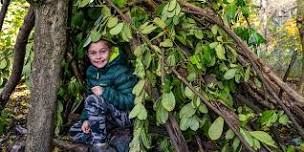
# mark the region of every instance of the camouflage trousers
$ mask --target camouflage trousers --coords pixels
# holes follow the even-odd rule
[[[70,130],[70,135],[71,135],[74,142],[79,143],[88,144],[90,145],[98,143],[102,143],[106,142],[110,139],[110,135],[108,134],[108,130],[120,128],[130,128],[131,126],[131,122],[129,118],[127,113],[116,108],[111,104],[106,102],[103,98],[94,95],[90,95],[86,98],[85,103],[85,109],[83,110],[87,111],[88,115],[88,120],[91,130],[91,132],[86,134],[81,130],[82,122],[83,121],[79,121],[72,126]]]

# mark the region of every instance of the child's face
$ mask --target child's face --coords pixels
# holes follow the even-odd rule
[[[90,44],[90,45],[88,49],[88,57],[92,65],[93,65],[98,68],[103,68],[108,63],[110,56],[111,51],[110,50],[109,46],[103,41],[101,41],[94,43]]]

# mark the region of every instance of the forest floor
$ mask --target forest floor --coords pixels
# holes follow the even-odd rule
[[[26,85],[24,84],[17,86],[17,87],[11,96],[9,101],[5,108],[2,112],[0,116],[0,152],[23,152],[24,150],[25,141],[26,137],[25,136],[27,132],[26,125],[26,119],[29,108],[30,92]],[[55,147],[53,151],[54,152],[60,152],[64,150],[62,150],[56,147]]]

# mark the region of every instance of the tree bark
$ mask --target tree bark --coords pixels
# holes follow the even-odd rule
[[[298,92],[303,93],[302,90],[303,92],[304,75],[304,1],[302,0],[297,0],[297,26],[299,30],[300,37],[302,49],[301,51],[302,53],[302,69],[300,77],[300,80],[297,85],[298,89]]]
[[[4,22],[4,19],[8,9],[9,3],[10,5],[10,0],[4,0],[1,8],[0,15],[0,31],[2,31],[2,27]]]
[[[53,121],[56,104],[57,94],[60,84],[60,79],[59,75],[61,70],[60,64],[63,58],[66,47],[66,32],[67,24],[68,4],[68,0],[51,0],[43,1],[36,0],[34,1],[29,1],[34,8],[36,20],[35,25],[35,38],[34,51],[35,55],[33,65],[31,78],[32,80],[31,97],[27,122],[28,133],[26,143],[26,152],[47,152],[51,151],[51,145],[53,134]]]
[[[28,13],[24,20],[24,22],[18,33],[16,41],[14,48],[14,60],[13,67],[12,71],[13,71],[9,79],[0,95],[0,97],[1,109],[4,108],[11,94],[20,80],[22,72],[26,50],[26,46],[28,39],[29,36],[34,26],[34,18],[35,20],[34,12],[32,7],[30,7],[28,11]]]

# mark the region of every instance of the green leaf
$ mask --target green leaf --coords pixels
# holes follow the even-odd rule
[[[176,64],[176,59],[175,54],[170,54],[167,59],[168,64],[171,66],[175,66]]]
[[[212,33],[215,35],[216,35],[219,28],[217,25],[213,25],[211,29]]]
[[[152,24],[148,25],[143,28],[142,28],[141,32],[144,34],[149,34],[154,31],[157,27]]]
[[[121,9],[127,2],[127,0],[112,0],[112,2],[116,5],[118,5]]]
[[[101,36],[101,33],[95,30],[93,30],[92,32],[91,30],[90,37],[92,42],[96,42],[96,41],[100,40]]]
[[[139,104],[140,108],[140,111],[137,116],[139,120],[145,120],[147,117],[147,111],[143,104]]]
[[[174,10],[177,4],[177,1],[175,0],[173,0],[169,2],[168,7],[168,11],[170,11],[170,12]]]
[[[94,1],[92,0],[80,0],[78,4],[78,7],[84,7]]]
[[[224,119],[222,117],[218,117],[212,124],[209,129],[208,132],[208,134],[211,140],[216,140],[220,138],[222,134],[224,125]]]
[[[279,123],[285,125],[287,125],[289,121],[289,119],[287,115],[285,114],[283,114],[283,115],[279,117]]]
[[[144,66],[140,59],[136,59],[135,70],[135,72],[134,72],[139,78],[144,79],[145,75],[145,71]]]
[[[7,67],[8,63],[6,59],[3,59],[0,63],[0,69],[5,69]]]
[[[181,11],[181,8],[179,4],[177,3],[175,11],[175,15],[177,15],[174,17],[178,17],[177,14],[178,16]],[[175,25],[177,25],[176,23]]]
[[[253,132],[249,132],[251,136],[252,136],[261,142],[265,144],[276,148],[278,146],[276,146],[274,141],[271,136],[267,133],[263,131],[251,131]]]
[[[214,49],[215,47],[216,49],[216,45],[217,47],[219,43],[217,42],[213,42],[209,44],[210,48]]]
[[[107,27],[112,28],[117,25],[118,21],[118,18],[116,17],[110,17],[107,23]]]
[[[145,80],[139,80],[138,82],[134,87],[132,93],[137,96],[141,93],[143,92],[144,88]]]
[[[256,150],[260,149],[261,146],[259,141],[257,139],[253,138],[253,148]]]
[[[185,89],[185,93],[184,91],[186,97],[190,99],[193,99],[194,98],[194,94],[190,88],[186,87]]]
[[[226,0],[227,2],[231,4],[232,2],[233,4],[234,0]]]
[[[113,28],[110,30],[110,34],[112,35],[116,35],[120,33],[122,31],[123,27],[123,23],[120,23],[118,24]]]
[[[234,151],[236,151],[240,144],[240,140],[236,137],[237,138],[234,138],[232,146]]]
[[[198,108],[200,106],[201,102],[200,98],[196,96],[192,99],[191,103],[194,108]]]
[[[152,45],[153,50],[157,52],[157,53],[161,53],[161,51],[159,47],[155,45]]]
[[[198,75],[194,72],[190,72],[187,77],[187,80],[191,82],[195,80],[197,76]]]
[[[224,75],[224,79],[229,80],[233,78],[234,78],[235,74],[237,70],[236,68],[232,68],[234,69],[230,69],[226,71]]]
[[[124,32],[126,35],[128,39],[132,39],[132,32],[128,24],[127,26],[125,23],[124,28]]]
[[[3,82],[4,82],[2,77],[0,77],[0,88],[2,86]]]
[[[261,88],[262,86],[262,84],[258,78],[256,78],[255,77],[254,82],[257,87],[257,88]]]
[[[106,5],[102,5],[101,13],[105,16],[111,16],[111,11]]]
[[[182,117],[180,123],[180,127],[182,131],[184,131],[188,129],[190,127],[191,123],[191,118],[189,117]]]
[[[197,39],[202,39],[204,35],[202,30],[196,30],[196,32],[194,34]]]
[[[228,20],[234,20],[235,17],[237,12],[237,6],[233,4],[231,4],[229,5],[225,8],[226,13],[225,14],[225,15]]]
[[[184,105],[181,110],[180,109],[179,116],[181,118],[186,117],[189,118],[187,117],[192,117],[195,113],[196,111],[193,107],[191,103],[187,103],[189,104]]]
[[[248,143],[251,147],[254,145],[254,142],[252,137],[247,131],[242,129],[243,128],[240,128],[240,132],[243,137]]]
[[[169,93],[164,93],[162,96],[161,102],[163,107],[168,111],[172,111],[174,109],[176,101],[175,103],[175,97],[173,93],[172,92],[171,90]]]
[[[202,113],[208,113],[208,109],[206,105],[205,104],[201,102],[200,106],[199,107],[199,111]]]
[[[141,109],[140,110],[141,106],[139,106],[143,104],[140,103],[138,104],[136,104],[129,114],[129,118],[131,119],[137,117],[138,114],[140,113]]]
[[[148,136],[145,130],[143,129],[142,128],[140,135],[142,142],[145,147],[149,149],[151,146],[150,147],[151,143],[151,136]]]
[[[165,47],[172,47],[173,46],[173,42],[169,39],[165,39],[164,41],[160,43],[160,46]]]
[[[222,60],[226,59],[225,56],[225,49],[222,45],[222,44],[219,43],[215,48],[217,57]]]
[[[168,112],[164,109],[162,105],[158,105],[160,106],[157,106],[156,113],[156,119],[158,123],[162,124],[166,123],[166,122],[168,118]]]
[[[250,76],[251,66],[247,66],[244,77],[244,81],[247,82],[249,80]]]
[[[199,127],[199,121],[198,121],[196,116],[192,116],[190,119],[190,127],[193,131],[197,131]]]
[[[166,24],[163,20],[158,17],[156,17],[153,21],[156,25],[163,29],[165,29],[167,25]]]
[[[235,136],[234,132],[230,129],[226,132],[225,139],[228,140],[233,139]]]
[[[134,51],[134,55],[138,58],[141,58],[145,50],[145,46],[144,45],[140,45],[136,47]]]
[[[260,121],[262,126],[270,127],[271,126],[278,120],[278,113],[277,115],[276,110],[266,110],[268,111],[263,111],[261,115]]]

